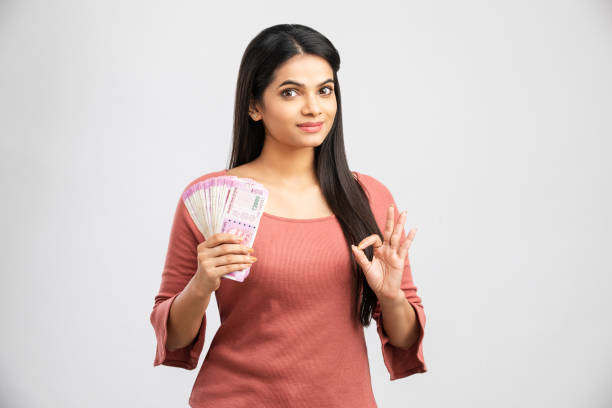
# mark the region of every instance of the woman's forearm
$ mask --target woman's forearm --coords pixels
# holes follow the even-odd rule
[[[174,299],[169,312],[167,330],[167,337],[166,346],[169,351],[173,351],[187,346],[193,342],[199,333],[204,316],[212,295],[212,292],[207,291],[203,292],[196,288],[193,277],[178,296]]]
[[[381,305],[381,314],[384,316],[383,321],[383,329],[389,338],[389,342],[395,346],[404,349],[409,349],[415,342],[418,338],[420,332],[416,312],[413,307],[404,295],[401,289],[397,299],[392,301],[380,301]]]

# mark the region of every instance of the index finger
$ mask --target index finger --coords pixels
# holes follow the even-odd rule
[[[203,241],[209,249],[210,248],[217,246],[224,243],[235,243],[240,242],[244,239],[237,234],[227,233],[217,233],[212,236],[209,240]]]

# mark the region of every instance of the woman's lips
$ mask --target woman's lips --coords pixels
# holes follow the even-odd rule
[[[319,131],[322,127],[322,122],[309,122],[302,124],[298,125],[299,128],[307,132],[315,132]]]

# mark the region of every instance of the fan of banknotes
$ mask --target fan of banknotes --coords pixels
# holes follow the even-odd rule
[[[196,226],[206,239],[219,232],[235,234],[243,237],[242,244],[251,247],[254,241],[259,224],[268,196],[268,190],[261,184],[252,179],[230,175],[212,177],[192,185],[182,195],[183,202]],[[250,272],[250,266],[245,269],[228,273],[221,277],[243,282]]]

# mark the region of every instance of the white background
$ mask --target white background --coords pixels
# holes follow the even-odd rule
[[[366,333],[375,396],[380,407],[607,407],[612,406],[611,249],[612,5],[609,1],[500,1],[304,2],[103,1],[0,1],[0,110],[2,214],[0,325],[0,406],[9,407],[185,407],[197,372],[154,365],[155,338],[149,317],[159,285],[175,205],[186,183],[203,174],[225,168],[229,159],[235,86],[240,59],[248,42],[265,27],[280,23],[308,24],[328,37],[341,53],[340,79],[347,154],[350,168],[376,177],[391,189],[400,209],[408,209],[406,228],[419,228],[410,255],[413,275],[427,315],[424,353],[429,372],[390,382],[373,321]],[[220,323],[214,296],[209,307],[206,340],[200,364]]]

